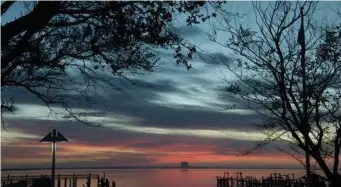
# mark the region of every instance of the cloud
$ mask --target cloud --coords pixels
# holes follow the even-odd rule
[[[187,79],[185,84],[180,80],[175,79],[157,79],[153,81],[137,79],[131,80],[140,85],[144,85],[144,87],[134,86],[127,81],[119,79],[113,79],[119,87],[125,87],[124,91],[112,91],[108,89],[103,89],[96,99],[96,103],[89,105],[81,105],[77,102],[70,101],[69,106],[74,109],[75,114],[80,114],[88,119],[98,120],[97,123],[113,122],[117,122],[119,118],[130,118],[125,121],[135,126],[167,128],[183,128],[206,129],[251,129],[253,124],[261,122],[261,118],[258,115],[251,113],[243,108],[237,108],[234,110],[224,111],[219,102],[219,98],[214,94],[216,90],[212,89],[208,89],[206,84],[202,85],[200,81],[196,81],[192,79]],[[17,99],[18,112],[14,115],[9,114],[10,117],[25,118],[46,119],[51,116],[50,112],[42,105],[35,105],[40,104],[38,100],[34,100],[28,93],[21,90],[15,93],[12,89],[12,95]],[[61,111],[64,109],[58,109],[59,113],[63,113],[62,117],[56,118],[59,120],[65,120],[71,117]],[[126,123],[122,119],[120,123]],[[26,105],[19,104],[24,102]]]
[[[202,29],[197,26],[186,26],[178,28],[179,34],[183,37],[189,38],[193,37],[197,37],[201,35],[201,37],[204,33]]]

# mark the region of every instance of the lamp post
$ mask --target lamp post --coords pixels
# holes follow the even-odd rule
[[[52,163],[51,180],[51,187],[54,187],[55,177],[55,165],[56,147],[56,142],[64,142],[68,141],[61,133],[57,132],[56,133],[56,129],[53,129],[52,134],[50,131],[42,140],[41,138],[40,142],[48,142],[52,143]]]

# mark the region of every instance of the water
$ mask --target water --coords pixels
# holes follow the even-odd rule
[[[190,169],[186,171],[183,171],[179,169],[122,169],[102,170],[96,169],[98,170],[57,170],[55,174],[70,174],[74,173],[79,174],[87,174],[91,173],[96,174],[103,174],[104,172],[109,181],[116,181],[116,187],[216,187],[216,176],[223,176],[225,171],[233,175],[237,172],[242,172],[244,176],[253,176],[258,177],[267,176],[271,173],[275,172],[285,174],[294,173],[296,178],[304,175],[304,170],[274,169]],[[47,175],[51,174],[49,170],[38,170],[34,171],[2,171],[1,176],[12,175],[38,175],[42,174]],[[86,180],[78,180],[78,187],[82,187]],[[92,187],[97,187],[96,182],[98,181],[92,180]],[[64,186],[63,182],[60,186]]]

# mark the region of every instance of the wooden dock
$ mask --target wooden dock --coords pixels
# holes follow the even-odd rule
[[[79,175],[75,174],[69,175],[63,175],[59,174],[55,176],[55,181],[56,187],[75,187],[79,186],[77,181],[81,180],[86,181],[85,184],[82,184],[83,187],[116,187],[116,185],[114,181],[113,180],[110,184],[109,179],[105,178],[105,172],[102,176],[98,174],[93,174],[89,173],[88,175]],[[1,187],[46,187],[50,186],[51,182],[51,177],[50,175],[28,176],[29,175],[21,176],[13,176],[7,175],[9,176],[2,176],[1,179]],[[92,186],[92,184],[97,184],[97,186]],[[93,182],[96,181],[96,183]]]
[[[225,172],[223,176],[217,176],[217,187],[307,187],[307,185],[306,181],[302,178],[295,178],[295,174],[289,174],[283,175],[279,173],[274,173],[270,174],[270,176],[265,178],[265,177],[260,178],[252,177],[249,176],[243,177],[242,172],[237,172],[235,177],[229,175],[229,172]],[[316,184],[316,187],[321,187],[326,186],[322,184],[326,182],[321,182],[317,181],[312,184]]]

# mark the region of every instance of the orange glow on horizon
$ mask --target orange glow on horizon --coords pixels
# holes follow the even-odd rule
[[[130,146],[139,141],[133,140],[130,142],[125,142],[125,144],[115,145],[101,145],[87,144],[83,142],[70,142],[59,144],[57,147],[57,163],[66,163],[89,162],[89,160],[105,161],[108,166],[123,165],[119,163],[110,162],[113,160],[125,159],[127,154],[132,155],[136,158],[143,158],[150,159],[154,162],[147,165],[172,164],[177,164],[182,161],[186,160],[192,164],[200,164],[209,166],[211,164],[223,164],[228,165],[232,164],[247,165],[251,165],[262,163],[265,165],[277,164],[279,163],[288,165],[298,163],[288,155],[281,154],[261,155],[236,156],[235,148],[227,148],[223,149],[227,154],[225,155],[216,153],[215,150],[216,146],[212,145],[188,144],[184,143],[161,146],[138,147]],[[14,150],[19,150],[23,153],[13,154],[9,157],[9,156],[2,157],[2,160],[5,165],[20,164],[35,164],[40,163],[49,164],[51,161],[51,156],[50,145],[32,141],[25,145],[20,142],[14,142],[3,145],[4,148],[9,147]],[[136,165],[145,165],[148,163],[142,162],[139,164],[133,163]],[[125,163],[125,165],[129,165],[129,163]]]

